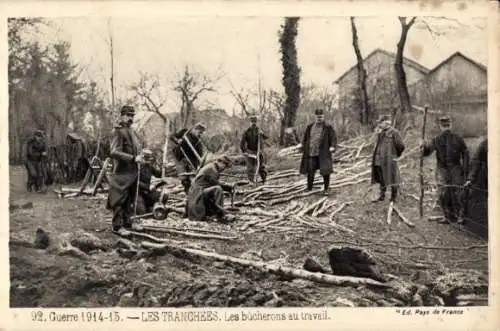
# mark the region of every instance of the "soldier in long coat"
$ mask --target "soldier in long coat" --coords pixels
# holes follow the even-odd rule
[[[109,190],[107,204],[107,208],[113,211],[112,227],[115,232],[127,232],[122,228],[129,229],[140,230],[140,226],[132,223],[131,217],[133,214],[137,188],[137,184],[139,169],[139,164],[144,165],[146,162],[141,152],[141,143],[137,134],[131,127],[135,113],[134,107],[130,106],[123,106],[121,109],[121,123],[114,129],[110,152],[110,156],[113,160],[113,172],[108,176],[109,186]]]
[[[448,116],[444,116],[439,119],[439,125],[441,133],[429,142],[421,142],[423,157],[429,156],[435,151],[437,164],[436,178],[438,187],[439,201],[440,206],[444,213],[445,221],[454,222],[458,221],[462,209],[461,190],[468,175],[469,159],[469,152],[465,142],[460,136],[451,131],[452,124],[451,120]]]
[[[206,127],[202,123],[198,123],[191,129],[184,128],[173,134],[169,138],[172,143],[173,141],[173,148],[171,149],[171,153],[174,157],[176,165],[176,171],[187,195],[191,184],[191,180],[188,174],[196,171],[201,162],[200,158],[202,158],[205,152],[201,138],[202,134],[206,131]],[[191,147],[186,140],[189,140],[195,151]]]
[[[186,207],[187,215],[190,220],[198,221],[205,220],[210,217],[214,217],[221,221],[230,221],[235,218],[224,209],[224,192],[234,193],[234,186],[219,181],[221,172],[228,167],[232,166],[232,160],[227,157],[223,157],[215,161],[207,164],[200,169],[191,186],[188,194]]]
[[[313,188],[315,174],[318,169],[323,178],[324,188],[323,194],[328,195],[330,176],[333,171],[333,162],[332,153],[336,150],[337,140],[335,131],[331,125],[325,122],[324,117],[324,111],[321,109],[315,109],[316,121],[308,125],[305,131],[302,143],[302,156],[300,168],[300,173],[307,176],[307,188],[310,192]]]
[[[43,135],[43,131],[40,130],[36,130],[31,138],[26,143],[24,153],[24,159],[28,177],[27,184],[27,189],[30,193],[34,188],[36,192],[41,192],[43,191],[46,178],[45,166],[47,154],[47,147]]]
[[[248,181],[253,182],[255,178],[257,171],[263,183],[265,183],[267,177],[267,173],[265,165],[265,160],[263,150],[264,141],[268,139],[268,137],[257,125],[257,116],[253,114],[249,117],[252,125],[244,131],[240,144],[240,148],[243,154],[244,152],[246,159],[247,173]],[[257,170],[257,156],[259,159],[259,166]]]
[[[372,184],[380,184],[380,196],[372,202],[384,201],[388,186],[391,188],[391,194],[390,201],[394,202],[397,198],[400,181],[400,176],[399,167],[396,159],[400,157],[404,151],[405,147],[400,134],[398,130],[391,126],[391,115],[382,115],[379,120],[379,124],[376,130],[376,142],[372,158],[372,169],[371,180]]]
[[[475,233],[485,238],[488,236],[488,140],[486,137],[479,145],[472,159],[468,179],[466,183],[465,182],[466,202],[465,226]]]

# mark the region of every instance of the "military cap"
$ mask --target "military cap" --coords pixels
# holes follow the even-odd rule
[[[196,125],[195,123],[194,129],[197,129],[203,132],[206,131],[206,127],[205,125],[201,123],[197,123]]]
[[[44,135],[44,131],[40,129],[35,129],[37,130],[34,130],[33,134],[36,136],[43,137]]]
[[[322,109],[317,108],[319,109],[315,109],[315,115],[324,115],[324,110]]]
[[[440,117],[438,121],[439,121],[439,124],[445,126],[449,126],[451,123],[451,118],[448,116],[444,116]]]
[[[152,156],[154,156],[153,152],[149,149],[146,148],[142,150],[142,154],[146,160],[151,160],[155,157]]]
[[[391,121],[391,115],[389,114],[381,114],[379,117],[378,122],[380,123],[386,121]]]
[[[135,108],[132,106],[128,105],[124,105],[123,107],[122,105],[121,112],[120,110],[121,115],[129,115],[134,116],[135,114]]]
[[[233,162],[229,156],[225,155],[223,156],[222,156],[217,160],[220,162],[226,165],[226,166],[230,166],[234,163]]]

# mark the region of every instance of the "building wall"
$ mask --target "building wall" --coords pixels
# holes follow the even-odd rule
[[[409,88],[410,94],[413,100],[416,104],[435,103],[445,104],[449,102],[486,102],[487,96],[487,72],[460,56],[456,56],[449,61]]]
[[[164,145],[166,136],[164,122],[160,116],[156,114],[150,114],[145,122],[144,120],[137,129],[139,135],[143,141],[145,147],[152,149],[162,149]]]
[[[383,52],[377,52],[363,61],[367,73],[367,90],[369,99],[375,111],[396,107],[399,105],[399,101],[397,92],[394,65],[395,57]],[[357,85],[357,68],[352,70],[338,82],[339,88],[339,108],[344,111],[348,111],[355,110],[355,101]],[[406,64],[404,68],[407,78],[408,84],[412,84],[424,77],[423,73],[413,67]]]
[[[487,72],[481,68],[460,56],[455,56],[436,70],[409,88],[412,103],[419,106],[429,105],[431,109],[438,110],[440,115],[446,114],[452,118],[455,131],[460,134],[467,137],[473,137],[487,134]]]

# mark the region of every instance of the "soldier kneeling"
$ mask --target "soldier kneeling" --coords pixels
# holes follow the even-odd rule
[[[158,203],[163,205],[167,204],[168,196],[164,190],[160,188],[162,182],[151,189],[151,180],[153,175],[158,178],[162,178],[162,171],[153,164],[154,159],[152,150],[147,149],[143,149],[142,154],[146,162],[145,164],[141,165],[139,188],[139,193],[140,203],[138,203],[137,211],[137,215],[140,215],[153,212],[154,205]]]
[[[193,180],[187,196],[186,212],[189,220],[197,221],[206,220],[211,217],[214,217],[220,221],[225,222],[229,222],[233,221],[235,217],[224,210],[224,192],[234,193],[234,185],[225,184],[219,181],[220,173],[225,169],[232,166],[232,162],[229,157],[225,156],[217,160],[209,163],[200,169],[197,175]]]

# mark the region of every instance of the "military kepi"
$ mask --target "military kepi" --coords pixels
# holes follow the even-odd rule
[[[202,123],[198,123],[194,125],[194,129],[197,129],[203,132],[206,131],[206,126]]]
[[[135,114],[135,108],[133,106],[127,105],[123,105],[120,112],[121,115],[129,115],[134,116]]]
[[[230,166],[234,163],[233,162],[229,156],[225,155],[221,156],[223,157],[220,157],[218,161],[226,165],[226,166]]]
[[[379,117],[378,122],[380,123],[386,121],[391,121],[391,115],[389,114],[381,114]]]
[[[324,110],[322,109],[315,109],[315,115],[324,115]]]
[[[442,127],[443,126],[447,127],[451,125],[451,118],[448,116],[443,116],[439,118],[439,123]]]

